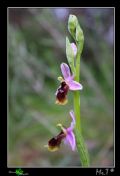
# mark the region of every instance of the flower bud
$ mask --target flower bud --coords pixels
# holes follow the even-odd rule
[[[75,34],[76,26],[78,22],[76,16],[75,15],[71,15],[69,16],[68,25],[68,29],[71,35],[75,38]]]
[[[66,53],[67,59],[72,71],[72,73],[75,73],[74,64],[74,60],[76,52],[75,45],[75,43],[73,46],[73,43],[71,44],[67,36],[66,38]]]
[[[69,63],[70,61],[70,63],[74,61],[73,58],[74,60],[74,53],[72,49],[71,44],[67,36],[66,38],[66,54],[68,61]]]
[[[71,47],[73,51],[74,54],[74,58],[76,56],[77,52],[77,48],[75,44],[76,43],[71,43]]]
[[[77,24],[76,31],[76,41],[79,42],[84,42],[84,37],[83,32],[80,26],[78,25]]]

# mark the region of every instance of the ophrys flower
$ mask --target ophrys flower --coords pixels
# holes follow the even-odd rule
[[[68,144],[74,152],[76,146],[75,137],[73,130],[75,125],[75,119],[74,112],[72,111],[70,111],[70,115],[72,119],[72,121],[70,127],[67,128],[62,125],[63,124],[58,124],[57,127],[58,125],[61,129],[61,132],[56,136],[52,138],[48,141],[48,145],[44,146],[48,148],[48,150],[53,152],[54,151],[58,150],[62,141],[63,140],[65,144]]]
[[[60,82],[61,80],[61,84],[60,86],[57,90],[55,94],[56,96],[56,104],[58,104],[63,105],[67,103],[67,98],[66,96],[68,92],[68,90],[74,91],[78,90],[82,90],[83,86],[79,83],[75,81],[74,80],[74,75],[71,75],[70,69],[68,65],[66,63],[62,63],[61,66],[61,70],[63,77],[64,78],[60,77],[59,78]]]

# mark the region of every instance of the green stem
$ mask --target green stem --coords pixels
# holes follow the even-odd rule
[[[81,132],[81,127],[80,114],[80,101],[78,100],[81,100],[77,98],[80,98],[80,95],[78,91],[75,91],[74,94],[74,110],[76,118],[76,127],[78,130],[79,128]]]
[[[81,125],[80,110],[80,91],[75,91],[74,94],[74,110],[76,118],[75,134],[76,138],[77,148],[80,155],[80,158],[82,166],[89,166],[89,159],[88,152],[86,147],[82,136]],[[80,59],[81,53],[78,51],[76,58],[76,70],[75,81],[79,82],[80,74]]]
[[[80,121],[80,92],[79,91],[75,91],[74,94],[74,109],[76,117],[76,121],[77,123],[76,124],[77,128],[81,130]],[[80,79],[79,75],[80,69],[80,54],[81,53],[77,52],[76,61],[76,65],[75,63],[76,67],[76,74],[74,80],[75,78],[75,81],[79,82],[79,77]]]

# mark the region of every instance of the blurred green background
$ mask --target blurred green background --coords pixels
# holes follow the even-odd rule
[[[69,15],[72,14],[76,15],[83,30],[85,39],[84,47],[81,60],[81,67],[80,76],[81,82],[84,88],[81,92],[81,116],[83,135],[89,151],[91,166],[106,166],[113,166],[114,162],[114,118],[113,114],[114,96],[114,84],[113,80],[114,68],[114,8],[28,8],[9,8],[8,11],[8,73],[9,76],[8,81],[9,86],[8,91],[9,104],[8,125],[8,166],[35,167],[59,167],[80,166],[79,156],[77,151],[73,152],[66,146],[62,144],[58,152],[49,152],[44,146],[48,141],[48,140],[59,133],[59,128],[55,126],[57,123],[61,123],[68,127],[70,123],[69,112],[73,107],[72,96],[72,92],[69,92],[69,103],[65,106],[59,106],[55,104],[55,92],[59,85],[59,82],[56,77],[61,76],[60,65],[63,61],[67,63],[65,43],[66,35],[73,42],[67,28],[67,24]]]

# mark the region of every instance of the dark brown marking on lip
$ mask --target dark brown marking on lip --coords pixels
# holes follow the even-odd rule
[[[48,143],[49,147],[52,148],[59,147],[63,138],[67,135],[63,133],[65,132],[61,131],[58,135],[49,140]]]
[[[56,94],[56,98],[58,101],[58,103],[59,101],[61,105],[63,103],[64,105],[64,101],[65,102],[67,98],[66,99],[67,92],[68,94],[69,87],[66,83],[66,82],[63,81],[58,89]]]

